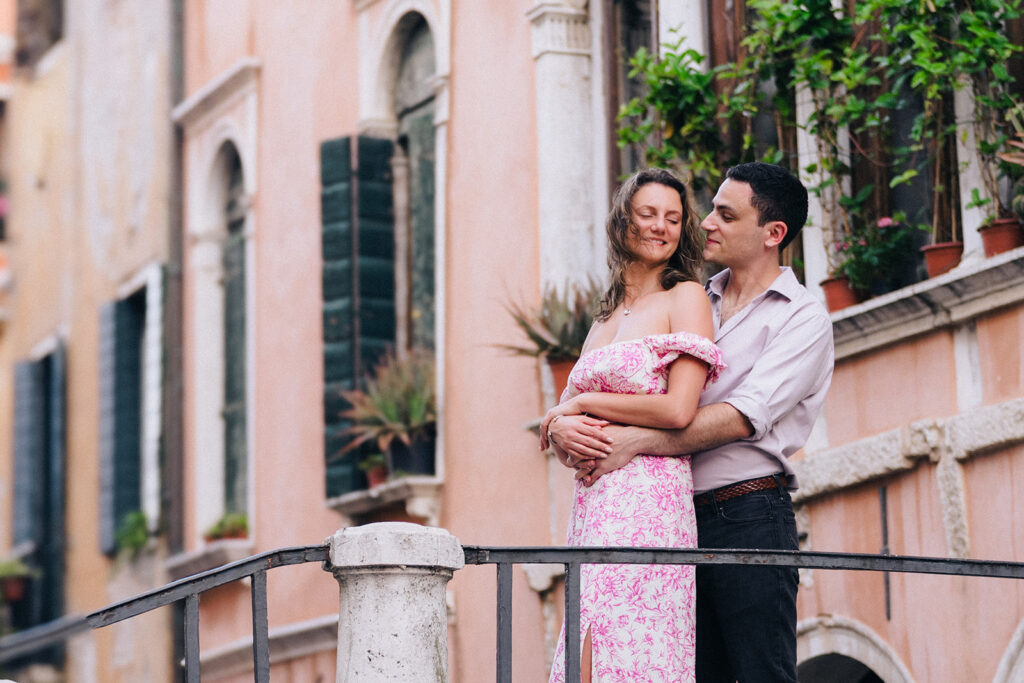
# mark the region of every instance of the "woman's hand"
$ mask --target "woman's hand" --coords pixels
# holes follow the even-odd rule
[[[609,422],[605,420],[585,415],[574,414],[563,416],[556,420],[552,418],[543,434],[550,437],[548,445],[555,445],[566,454],[569,462],[562,463],[569,467],[573,467],[581,460],[590,460],[604,457],[611,449],[612,439],[603,429]]]
[[[560,404],[550,409],[541,422],[539,430],[541,439],[540,450],[547,450],[550,444],[549,440],[550,428],[552,422],[566,415],[576,415],[581,412],[578,407],[575,398]]]

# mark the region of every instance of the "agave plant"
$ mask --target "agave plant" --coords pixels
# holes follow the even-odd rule
[[[340,453],[346,453],[374,440],[380,450],[386,451],[395,439],[408,446],[418,437],[429,434],[436,427],[435,369],[433,352],[425,349],[417,349],[401,355],[391,351],[386,354],[362,390],[343,391],[342,396],[352,406],[340,414],[353,423],[341,433],[353,439]]]
[[[544,358],[549,361],[575,360],[580,356],[583,345],[593,323],[592,309],[601,292],[600,284],[591,279],[584,285],[570,285],[561,293],[555,288],[546,289],[539,308],[529,309],[515,303],[506,303],[506,308],[529,341],[529,345],[499,345],[499,347],[518,355]]]

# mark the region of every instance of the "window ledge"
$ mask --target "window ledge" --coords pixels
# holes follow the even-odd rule
[[[962,323],[1002,307],[1024,301],[1024,246],[990,258],[979,258],[965,261],[948,273],[875,298],[831,314],[837,360],[863,353],[937,329]]]
[[[307,621],[271,628],[268,633],[269,656],[271,665],[322,652],[332,652],[336,650],[338,637],[338,617],[336,613]],[[231,675],[244,677],[247,673],[251,676],[253,663],[252,640],[251,636],[225,645],[205,650],[200,655],[200,673],[203,678],[219,678]]]
[[[427,525],[435,526],[439,523],[440,497],[443,482],[435,476],[406,476],[390,481],[367,490],[355,491],[327,500],[327,506],[346,517],[352,517],[367,514],[398,502],[403,502],[408,515],[425,519]]]
[[[254,546],[251,539],[223,539],[209,542],[197,550],[174,555],[165,560],[165,568],[171,580],[176,580],[246,558],[253,554]]]

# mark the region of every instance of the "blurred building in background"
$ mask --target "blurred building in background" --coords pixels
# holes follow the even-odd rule
[[[3,633],[43,626],[212,567],[274,548],[318,543],[341,526],[393,519],[443,526],[469,545],[550,545],[563,543],[572,475],[538,448],[534,425],[557,394],[548,364],[499,348],[527,342],[506,307],[539,305],[543,294],[604,275],[604,218],[615,183],[645,160],[642,148],[617,145],[620,107],[644,92],[626,59],[679,39],[720,66],[743,52],[744,3],[625,0],[462,2],[450,0],[309,0],[301,3],[183,0],[0,0],[0,435],[0,559],[18,556],[38,570],[25,597],[0,606]],[[1024,528],[1015,515],[1024,442],[1024,249],[986,257],[978,230],[984,216],[968,207],[978,154],[962,145],[961,263],[940,277],[925,277],[913,252],[907,285],[834,313],[838,364],[826,410],[800,459],[799,518],[806,548],[818,550],[1023,560]],[[802,575],[800,653],[802,681],[1018,680],[1024,670],[1024,586],[993,580],[815,571]],[[424,468],[371,484],[360,465],[374,449],[349,450],[342,391],[358,388],[389,350],[433,358],[438,418]],[[21,681],[171,681],[178,677],[180,613],[166,610],[101,630],[83,631],[0,668]],[[274,680],[330,680],[334,675],[338,588],[318,566],[278,569],[269,581],[271,660]],[[494,680],[495,584],[493,568],[459,570],[448,589],[452,681]],[[515,577],[515,680],[544,680],[561,620],[559,568],[517,567]],[[202,597],[203,681],[252,680],[249,589],[232,584]],[[816,196],[794,265],[813,292],[829,273],[828,202]],[[757,139],[805,177],[818,149],[805,127],[770,128]],[[920,199],[895,197],[878,219]]]

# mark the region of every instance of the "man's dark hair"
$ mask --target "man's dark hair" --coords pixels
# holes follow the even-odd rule
[[[726,177],[750,185],[752,189],[751,205],[758,211],[759,226],[772,221],[783,221],[787,227],[787,232],[780,245],[780,251],[794,240],[806,222],[808,210],[808,192],[799,179],[780,166],[763,162],[751,162],[734,166],[727,171]]]

